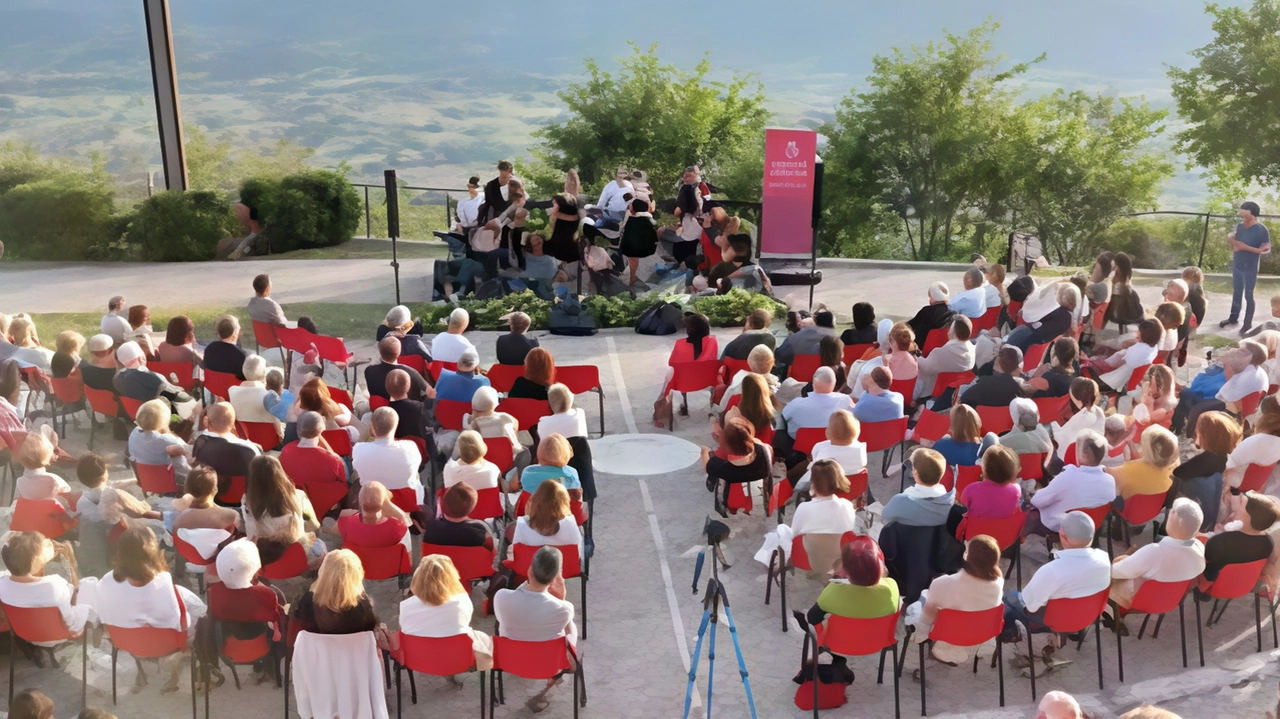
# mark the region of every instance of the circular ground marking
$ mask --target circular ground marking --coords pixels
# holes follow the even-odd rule
[[[621,475],[651,475],[667,473],[684,469],[700,460],[700,447],[679,437],[667,434],[652,433],[612,435],[590,440],[594,469],[599,472]]]

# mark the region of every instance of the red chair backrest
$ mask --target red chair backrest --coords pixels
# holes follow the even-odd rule
[[[569,365],[556,367],[556,381],[563,384],[574,394],[581,394],[602,387],[600,378],[599,369],[596,365]]]
[[[1254,413],[1258,408],[1260,402],[1264,394],[1260,391],[1249,394],[1240,400],[1241,412],[1241,417],[1248,417]]]
[[[472,637],[468,634],[460,634],[448,637],[420,637],[399,632],[400,650],[395,657],[398,663],[414,672],[434,676],[451,676],[465,673],[475,666],[475,657]]]
[[[844,656],[863,656],[876,653],[895,644],[897,639],[895,634],[900,612],[876,618],[862,619],[845,617],[833,614],[827,616],[825,630],[821,637],[823,645],[832,652]]]
[[[913,436],[917,441],[924,440],[935,442],[940,439],[949,432],[949,415],[923,409],[913,431]]]
[[[541,642],[526,642],[510,639],[499,635],[494,637],[493,669],[498,670],[527,679],[550,679],[571,668],[567,638],[558,638]]]
[[[381,580],[409,574],[413,571],[411,560],[408,551],[403,543],[398,542],[392,545],[384,547],[368,547],[344,542],[344,548],[349,549],[358,556],[365,571],[365,578],[371,580]]]
[[[188,563],[199,566],[207,566],[215,564],[217,555],[207,558],[203,557],[196,548],[185,541],[178,536],[178,532],[174,531],[171,535],[174,545],[175,550],[180,557]]]
[[[1235,599],[1254,591],[1266,563],[1266,558],[1252,562],[1228,564],[1223,567],[1209,589],[1208,594],[1217,599]]]
[[[1013,429],[1014,424],[1008,406],[993,407],[987,406],[979,406],[975,408],[981,421],[981,428],[983,432],[991,432],[1000,435]]]
[[[1243,479],[1239,488],[1241,492],[1251,491],[1260,492],[1264,489],[1276,465],[1265,465],[1251,464],[1246,467]]]
[[[240,385],[240,381],[234,374],[221,372],[205,369],[203,373],[203,383],[205,388],[215,397],[221,400],[229,400],[229,387]]]
[[[1042,362],[1047,349],[1051,343],[1044,343],[1029,346],[1024,355],[1022,368],[1024,372],[1030,373],[1036,370]]]
[[[798,428],[793,447],[794,450],[805,454],[809,454],[817,443],[826,440],[826,428]]]
[[[509,414],[516,419],[519,429],[527,430],[536,425],[541,418],[552,414],[549,403],[544,400],[521,398],[505,398],[498,404],[497,411]]]
[[[738,393],[729,398],[726,405],[726,411],[736,406],[740,405],[742,398],[741,393]]]
[[[1104,326],[1105,322],[1106,313],[1109,305],[1109,301],[1098,304],[1093,313],[1092,323],[1095,330],[1100,329]]]
[[[49,539],[55,539],[65,534],[69,529],[78,525],[78,520],[70,517],[61,503],[53,499],[34,500],[18,497],[15,503],[10,530],[18,532],[39,532]]]
[[[838,496],[852,502],[856,502],[860,498],[866,493],[869,483],[869,475],[868,470],[864,469],[856,474],[846,475],[846,478],[850,485],[850,489],[846,492],[842,493],[838,493]],[[782,482],[781,484],[789,486],[790,482]]]
[[[390,403],[388,399],[377,395],[371,395],[369,399],[371,410],[375,410],[380,408],[389,406]]]
[[[982,316],[972,321],[972,333],[976,335],[980,331],[993,329],[995,326],[1002,308],[1001,306],[989,307]]]
[[[161,494],[176,493],[181,493],[182,489],[176,482],[174,467],[170,464],[155,465],[135,463],[135,472],[140,489],[145,493]]]
[[[274,331],[279,344],[291,352],[305,353],[309,351],[316,335],[301,327],[292,328],[282,327],[274,327]]]
[[[957,389],[965,384],[972,382],[976,376],[974,372],[970,370],[961,372],[943,372],[938,374],[934,384],[930,392],[930,397],[938,397],[945,389],[949,387]]]
[[[425,438],[414,435],[407,435],[400,439],[407,439],[415,444],[424,463],[430,460]]]
[[[1041,423],[1047,424],[1053,422],[1063,420],[1062,415],[1070,400],[1069,394],[1061,397],[1041,397],[1033,399],[1037,407]]]
[[[289,579],[300,576],[308,570],[308,564],[307,553],[303,546],[300,542],[296,542],[287,547],[283,555],[275,561],[261,567],[261,576],[268,579],[277,580]]]
[[[242,640],[227,634],[219,651],[220,655],[236,664],[244,664],[255,663],[267,655],[272,650],[266,632],[254,637]]]
[[[905,403],[909,403],[914,393],[914,389],[916,382],[915,378],[892,380],[888,391],[896,393],[902,396]]]
[[[814,374],[818,368],[822,366],[820,356],[816,354],[797,354],[788,368],[788,377],[804,383],[811,381]]]
[[[855,362],[859,360],[869,351],[876,348],[876,343],[846,345],[843,350],[842,356],[842,360],[846,366],[850,366]],[[725,359],[726,364],[731,360]]]
[[[279,445],[281,437],[274,423],[268,422],[244,421],[237,421],[238,434],[243,438],[258,445],[264,451],[270,451]]]
[[[336,387],[328,387],[332,399],[336,402],[350,409],[354,409],[353,400],[349,392],[344,389]]]
[[[281,345],[274,326],[270,323],[253,320],[252,325],[253,332],[256,343],[260,349],[270,349],[280,347]]]
[[[673,374],[669,386],[672,391],[686,392],[693,392],[713,388],[718,384],[721,365],[720,360],[702,360],[690,362],[678,362],[672,364]]]
[[[1019,455],[1020,464],[1019,479],[1026,480],[1037,480],[1043,478],[1043,465],[1045,453],[1029,453]]]
[[[1064,465],[1077,465],[1076,449],[1076,445],[1073,441],[1068,447],[1064,455]]]
[[[750,372],[749,364],[747,360],[739,360],[727,357],[722,360],[722,373],[724,384],[728,385],[740,370]]]
[[[425,374],[426,368],[426,361],[422,356],[414,354],[402,354],[397,358],[397,363],[401,364],[418,372],[420,375]]]
[[[521,577],[527,577],[530,564],[533,556],[541,547],[516,543],[512,545],[513,549],[513,559],[504,561],[504,565],[512,569]],[[566,579],[574,578],[581,574],[580,560],[578,545],[551,545],[562,553],[562,576]]]
[[[471,403],[463,401],[436,399],[434,411],[436,418],[442,428],[457,431],[463,431],[463,416],[470,413],[472,409]]]
[[[457,371],[457,362],[433,361],[427,365],[427,369],[433,381],[438,381],[443,370]]]
[[[416,490],[412,488],[398,488],[390,491],[393,504],[407,513],[411,513],[419,510],[419,506],[417,500]]]
[[[68,404],[79,402],[84,396],[84,385],[82,379],[68,377],[66,378],[51,378],[50,380],[52,389],[55,396],[62,402]]]
[[[450,558],[458,572],[461,581],[466,582],[489,578],[493,575],[496,555],[496,549],[488,549],[482,546],[464,547],[424,543],[421,548],[421,554],[425,557],[433,554],[446,556]]]
[[[322,436],[334,452],[340,456],[347,457],[352,454],[352,445],[349,434],[345,428],[339,428],[335,429],[322,431]]]
[[[943,327],[930,330],[926,336],[923,348],[921,350],[922,356],[927,357],[932,351],[945,345],[948,340],[948,327]]]
[[[509,365],[495,364],[487,370],[486,375],[492,388],[500,394],[505,394],[510,391],[516,379],[524,375],[524,365]],[[557,368],[557,378],[561,373],[563,368]]]
[[[1112,509],[1112,505],[1110,503],[1090,508],[1076,508],[1068,511],[1079,511],[1085,513],[1093,520],[1095,528],[1095,533],[1101,528],[1104,521]]]
[[[790,553],[789,560],[796,568],[807,571],[811,570],[812,568],[803,540],[806,535],[797,535],[793,537]],[[857,534],[851,531],[841,535],[839,542],[840,546],[848,544],[854,540]]]
[[[1099,618],[1106,606],[1110,591],[1109,587],[1093,595],[1077,598],[1060,598],[1050,599],[1046,604],[1043,624],[1058,633],[1073,633],[1086,628]]]
[[[317,519],[323,518],[340,502],[346,498],[349,492],[349,486],[344,482],[332,482],[318,482],[304,483],[302,487],[317,514]]]
[[[187,634],[185,630],[156,628],[148,626],[133,628],[127,628],[104,624],[110,637],[113,646],[130,654],[137,658],[157,658],[167,656],[183,649],[187,643]]]
[[[119,400],[124,409],[127,416],[131,419],[136,420],[136,416],[143,402],[122,395]]]
[[[347,350],[342,338],[319,335],[312,335],[311,340],[315,345],[321,360],[340,364],[344,364],[352,358],[352,353]]]
[[[500,488],[496,487],[477,491],[477,505],[470,514],[470,518],[484,520],[505,516],[505,509]]]
[[[1137,389],[1150,366],[1150,364],[1144,366],[1138,367],[1133,370],[1129,378],[1126,388],[1127,391],[1131,392]]]
[[[974,646],[982,644],[996,637],[1004,630],[1004,606],[1002,604],[990,609],[977,611],[964,611],[952,609],[940,609],[928,638],[941,641],[958,646]]]
[[[1159,493],[1134,495],[1125,500],[1123,508],[1118,514],[1132,525],[1144,524],[1155,518],[1164,507],[1167,493]]]
[[[882,451],[897,444],[906,438],[908,418],[903,417],[898,419],[879,422],[861,423],[860,428],[860,438],[866,445],[867,452]]]
[[[1166,582],[1151,580],[1146,580],[1142,582],[1133,598],[1129,611],[1142,612],[1150,614],[1162,614],[1177,608],[1188,591],[1194,579],[1189,579],[1179,582]]]
[[[962,494],[966,487],[982,479],[982,471],[980,466],[976,465],[970,466],[958,466],[958,476],[955,489],[957,498]]]
[[[71,640],[70,630],[65,626],[59,607],[38,607],[32,608],[18,607],[7,604],[0,604],[13,632],[28,643],[61,642]]]
[[[226,478],[225,484],[225,488],[216,495],[216,500],[225,505],[233,505],[240,504],[244,496],[246,485],[246,476],[242,475],[235,475]],[[219,474],[219,485],[224,487],[223,476]]]
[[[177,377],[176,385],[186,390],[190,390],[195,387],[194,368],[192,362],[166,362],[152,361],[147,364],[148,369],[169,379],[171,375]]]
[[[514,450],[510,438],[506,436],[483,438],[486,448],[485,459],[497,466],[504,475],[514,464]]]
[[[1006,308],[1008,316],[1016,320],[1020,319],[1021,310],[1024,303],[1021,301],[1010,300],[1007,305]]]
[[[987,535],[996,541],[1002,552],[1020,540],[1021,532],[1026,520],[1026,513],[1020,509],[1006,517],[995,519],[966,516],[962,521],[960,537],[964,542],[980,535]]]

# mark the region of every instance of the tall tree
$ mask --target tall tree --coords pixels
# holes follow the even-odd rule
[[[569,118],[546,126],[535,133],[541,142],[531,150],[540,167],[529,168],[537,194],[559,191],[564,171],[576,167],[584,187],[599,188],[611,178],[616,165],[644,169],[658,197],[673,189],[686,165],[701,162],[708,178],[714,182],[718,171],[737,179],[747,149],[762,151],[761,134],[769,118],[762,86],[754,75],[734,76],[727,82],[712,81],[712,65],[705,56],[691,73],[660,61],[654,45],[644,52],[632,42],[632,54],[619,60],[621,66],[616,75],[602,69],[594,59],[586,60],[587,81],[571,84],[558,94],[567,107]]]
[[[1177,149],[1188,154],[1196,164],[1207,167],[1224,162],[1237,162],[1244,178],[1274,185],[1280,182],[1280,73],[1277,68],[1280,51],[1280,0],[1255,0],[1250,8],[1207,5],[1206,12],[1213,17],[1214,41],[1190,53],[1199,63],[1190,69],[1170,68],[1169,75],[1179,114],[1189,125],[1177,135]]]

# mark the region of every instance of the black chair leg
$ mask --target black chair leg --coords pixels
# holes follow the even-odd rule
[[[1254,595],[1255,613],[1255,623],[1257,646],[1257,650],[1260,654],[1262,650],[1262,634],[1261,625],[1260,602],[1260,597],[1255,591]]]
[[[190,672],[192,687],[191,699],[192,709],[192,719],[197,719],[198,708],[196,690],[196,652],[192,651],[190,654]]]
[[[1184,607],[1185,595],[1182,602],[1180,600],[1179,607],[1180,635],[1182,655],[1183,665],[1187,669],[1187,656],[1186,635],[1184,611]]]
[[[113,705],[117,705],[117,688],[116,684],[118,653],[118,649],[113,646],[112,651],[112,695]]]
[[[1205,666],[1204,657],[1200,603],[1198,596],[1198,591],[1193,596],[1193,602],[1196,611],[1197,635],[1199,654],[1199,662],[1201,667]]]
[[[1029,623],[1025,627],[1027,634],[1027,639],[1028,653],[1030,661],[1030,679],[1033,703],[1037,700],[1035,661],[1035,657],[1032,635]]]
[[[485,671],[479,671],[480,697],[481,719],[485,719],[486,702]]]
[[[998,668],[999,694],[1000,707],[1005,707],[1005,692],[1003,672],[1003,644],[997,637],[996,649]]]
[[[1094,626],[1095,632],[1095,639],[1097,644],[1096,653],[1099,686],[1100,690],[1104,689],[1103,669],[1102,660],[1102,652],[1100,632],[1101,625],[1100,618],[1095,618]],[[1087,631],[1082,632],[1082,641]]]
[[[895,706],[895,719],[900,719],[900,672],[895,670],[899,662],[897,643],[891,646],[893,656],[894,668],[893,675]]]
[[[926,645],[930,642],[926,641],[919,644],[919,659],[921,703],[921,716],[927,716],[926,691]]]
[[[15,673],[15,669],[16,659],[15,652],[17,641],[17,634],[11,631],[10,634],[10,650],[9,673],[9,678],[8,699],[7,708],[11,707],[14,693]]]
[[[82,708],[87,708],[87,652],[88,630],[82,633],[82,691],[81,702]],[[12,678],[10,684],[12,691]]]
[[[402,715],[402,670],[398,662],[394,671],[395,675],[396,691],[396,697],[397,719],[401,719]]]
[[[1122,642],[1122,634],[1118,627],[1121,619],[1117,608],[1116,625],[1114,632],[1117,645],[1118,677],[1120,682],[1124,683],[1124,672]],[[1143,627],[1145,629],[1146,621],[1144,618]],[[1139,640],[1143,632],[1140,629]]]

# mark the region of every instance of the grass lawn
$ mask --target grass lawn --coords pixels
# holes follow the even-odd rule
[[[337,246],[305,249],[258,257],[252,259],[279,260],[303,259],[312,260],[318,259],[335,260],[358,259],[392,259],[391,242],[383,240],[356,238]],[[446,259],[448,255],[447,245],[440,241],[397,241],[397,254],[400,259]]]

